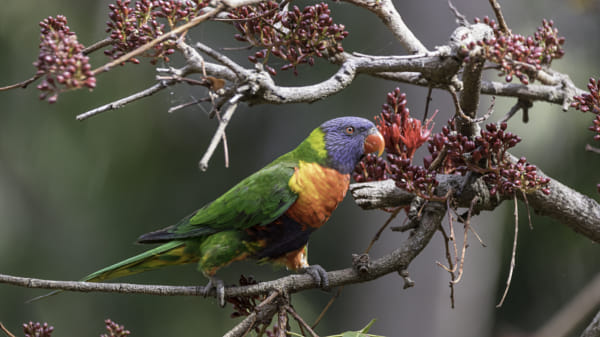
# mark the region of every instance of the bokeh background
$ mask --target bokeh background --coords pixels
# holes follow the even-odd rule
[[[148,248],[133,244],[138,235],[170,224],[227,190],[233,184],[299,143],[311,130],[325,120],[342,115],[356,115],[371,118],[379,112],[387,92],[398,86],[407,93],[413,116],[423,116],[426,90],[360,75],[350,88],[328,99],[311,104],[241,107],[227,129],[231,167],[224,168],[221,146],[204,173],[196,167],[216,127],[216,121],[207,119],[207,111],[196,107],[169,114],[166,109],[204,95],[201,89],[179,85],[149,98],[80,123],[74,115],[151,86],[155,75],[153,67],[146,63],[118,68],[99,76],[97,89],[63,94],[55,105],[40,102],[35,88],[0,93],[0,273],[57,280],[73,280]],[[510,291],[503,308],[495,309],[507,277],[514,225],[513,208],[508,203],[494,212],[480,215],[473,222],[488,247],[484,248],[471,238],[463,278],[456,288],[456,309],[450,309],[448,276],[434,261],[444,261],[443,242],[439,233],[408,269],[417,286],[404,291],[402,279],[394,274],[369,283],[346,287],[316,331],[322,335],[359,329],[375,317],[377,321],[370,332],[390,336],[526,336],[541,328],[600,272],[600,247],[553,220],[533,215],[533,230],[529,230],[525,213],[521,210],[517,262]],[[21,322],[45,320],[56,327],[55,336],[99,336],[103,331],[103,320],[107,317],[123,324],[137,336],[218,336],[234,326],[230,308],[220,309],[213,299],[93,293],[67,293],[32,304],[23,302],[45,291],[0,285],[0,321],[19,336]],[[527,125],[516,116],[508,126],[525,140],[513,152],[526,156],[548,174],[597,199],[599,156],[583,151],[586,143],[592,142],[591,116],[537,102]],[[39,21],[50,15],[64,14],[81,42],[88,45],[104,37],[108,1],[55,0],[51,1],[3,1],[0,11],[0,86],[31,77],[39,39]],[[553,63],[556,69],[570,74],[577,85],[584,88],[590,76],[598,77],[598,2],[581,0],[501,1],[509,26],[517,33],[532,34],[543,18],[553,19],[566,39],[566,57]],[[327,225],[311,236],[310,261],[331,269],[349,267],[352,253],[362,252],[387,215],[379,211],[362,211],[348,197]],[[335,21],[346,24],[350,33],[344,44],[345,50],[374,54],[404,53],[374,15],[348,4],[330,2]],[[445,43],[456,24],[445,0],[395,1],[403,18],[429,49]],[[153,284],[194,285],[207,282],[192,264],[134,276],[122,281]],[[196,29],[191,36],[217,48],[241,46],[231,37],[235,29],[224,23],[208,23]],[[236,283],[241,272],[263,281],[286,275],[286,271],[240,262],[219,274],[228,283]],[[311,323],[333,294],[316,290],[293,295],[294,306]],[[306,84],[328,78],[337,68],[319,61],[315,67],[303,67],[298,77],[281,72],[278,82],[290,85]],[[470,19],[493,14],[487,1],[453,0],[454,5]],[[452,110],[447,93],[435,91],[431,107],[440,110],[434,130],[439,131]],[[400,245],[407,235],[386,231],[371,256],[379,257]],[[498,119],[509,109],[514,100],[498,98],[494,119]],[[576,336],[592,317],[571,317],[573,323],[583,319],[575,331]],[[249,66],[243,52],[231,52],[232,57]],[[107,58],[99,53],[91,58],[94,65],[103,64]],[[487,109],[489,97],[482,97],[482,109]],[[171,65],[181,65],[176,57]]]

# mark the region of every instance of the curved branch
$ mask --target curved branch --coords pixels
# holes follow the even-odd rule
[[[378,1],[374,0],[343,0],[345,1],[368,10],[377,15],[386,26],[392,32],[396,38],[411,54],[426,53],[428,50],[406,25],[391,0],[382,0]]]
[[[399,248],[387,255],[368,263],[368,271],[359,273],[354,268],[350,268],[328,272],[330,287],[366,282],[394,272],[405,270],[412,261],[429,242],[431,238],[438,228],[445,214],[445,205],[438,203],[430,202],[424,208],[421,216],[418,220],[418,225],[411,236]],[[180,286],[146,285],[122,283],[97,283],[74,281],[60,281],[29,278],[0,274],[0,283],[23,287],[83,292],[104,292],[157,295],[162,296],[202,296],[202,286]],[[225,287],[225,297],[248,296],[263,294],[268,294],[275,290],[281,293],[292,293],[320,287],[309,274],[295,274],[278,279],[259,283],[254,285]],[[214,289],[209,295],[215,296]]]

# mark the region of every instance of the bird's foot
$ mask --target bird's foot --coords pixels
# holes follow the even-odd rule
[[[223,281],[219,279],[214,277],[210,277],[208,282],[206,286],[205,286],[200,290],[201,294],[205,297],[209,294],[212,289],[214,288],[216,292],[216,296],[220,307],[224,307],[225,305],[224,283]]]
[[[315,281],[320,287],[326,290],[329,289],[329,281],[328,277],[327,272],[324,268],[319,265],[315,264],[302,269],[302,272],[309,274]]]

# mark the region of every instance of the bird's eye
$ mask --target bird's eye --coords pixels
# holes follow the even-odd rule
[[[345,132],[346,134],[351,135],[353,134],[355,130],[354,127],[350,126],[348,126],[347,128],[346,126]]]

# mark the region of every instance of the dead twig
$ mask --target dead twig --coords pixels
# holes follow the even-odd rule
[[[98,41],[95,43],[87,47],[82,50],[82,54],[87,55],[93,52],[106,46],[111,45],[113,40],[109,38],[105,38],[105,39]]]
[[[472,213],[475,205],[478,201],[480,197],[476,196],[472,200],[468,212],[467,218],[464,222],[464,229],[463,246],[461,252],[461,256],[458,269],[458,275],[454,283],[458,283],[461,279],[464,271],[464,264],[466,253],[468,246],[468,235]]]
[[[600,148],[594,147],[588,144],[587,145],[586,143],[585,150],[591,152],[598,154],[600,154]]]
[[[450,274],[451,280],[449,283],[450,290],[450,294],[451,308],[455,308],[454,299],[454,285],[453,281],[455,280],[455,276],[454,271],[456,270],[456,266],[452,260],[452,256],[450,252],[449,245],[450,237],[446,233],[442,226],[440,226],[440,231],[442,234],[444,240],[445,252],[446,258],[448,262],[448,267],[447,267],[439,261],[435,261],[437,265],[445,270]],[[455,242],[454,244],[455,248],[456,246]]]
[[[494,11],[496,17],[499,25],[502,32],[507,35],[511,35],[511,32],[507,25],[502,13],[501,8],[501,7],[497,1],[498,0],[489,0],[491,6]]]
[[[432,101],[431,95],[432,93],[433,87],[429,86],[431,87],[428,87],[428,93],[426,99],[425,110],[422,122],[424,126],[427,119],[430,102]]]
[[[533,106],[533,102],[531,100],[527,99],[519,98],[516,104],[512,106],[510,110],[507,113],[500,121],[500,123],[502,122],[506,122],[515,115],[518,111],[522,109],[523,111],[523,115],[522,119],[525,124],[529,121],[529,116],[528,112],[531,107]]]
[[[199,167],[202,171],[206,171],[208,167],[208,162],[212,156],[219,142],[223,139],[226,128],[238,105],[238,101],[243,97],[243,94],[239,93],[232,97],[229,101],[229,105],[222,118],[219,119],[219,125],[210,143],[208,148],[202,158],[199,162]]]
[[[223,337],[245,337],[254,327],[257,322],[258,317],[260,312],[262,308],[274,301],[280,294],[278,291],[272,291],[269,296],[255,307],[253,312],[245,318],[242,322],[238,323],[235,327],[228,331]]]
[[[505,290],[502,297],[500,301],[496,306],[498,308],[502,306],[504,301],[506,297],[510,286],[515,265],[516,256],[516,252],[518,233],[518,206],[516,194],[513,194],[514,204],[515,228],[515,232],[514,236],[512,253],[511,257],[509,273],[507,278]]]
[[[208,98],[198,99],[192,97],[193,100],[189,102],[183,103],[172,107],[167,110],[168,113],[172,113],[178,110],[183,109],[190,106],[198,104],[204,102],[210,101],[212,99]]]
[[[5,91],[17,88],[25,88],[30,84],[40,78],[43,75],[37,74],[26,80],[10,85],[2,87],[0,87],[0,91]]]
[[[13,335],[0,321],[0,328],[7,336],[11,337],[15,337],[14,333]]]
[[[168,80],[166,81],[160,81],[154,85],[146,89],[131,95],[118,100],[96,108],[83,113],[76,116],[77,120],[81,121],[94,116],[98,114],[106,111],[119,109],[125,105],[138,100],[152,95],[164,89],[169,86],[173,85],[176,82],[173,80]]]
[[[527,196],[525,192],[521,190],[522,196],[523,196],[523,200],[526,206],[526,209],[528,217],[528,221],[530,230],[533,230],[533,226],[531,217],[531,213]]]
[[[343,285],[342,287],[338,288],[337,292],[334,295],[328,302],[315,321],[312,326],[313,330],[318,325],[324,316],[331,306],[339,296],[340,296],[343,289]]]
[[[303,320],[301,316],[299,316],[292,306],[286,305],[286,309],[294,318],[298,323],[298,324],[309,332],[312,337],[319,337],[309,325]]]
[[[401,207],[393,211],[389,218],[388,219],[377,232],[369,244],[364,253],[367,254],[369,253],[374,244],[380,237],[382,233],[388,226],[396,217],[398,214],[403,208]]]

